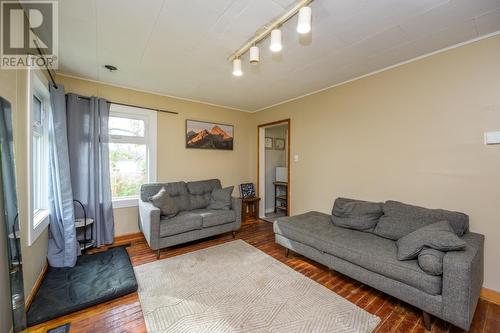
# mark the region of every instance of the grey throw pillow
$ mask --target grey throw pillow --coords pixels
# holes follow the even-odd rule
[[[337,226],[352,229],[363,231],[371,231],[377,224],[383,213],[383,203],[369,202],[343,198],[336,198],[332,211],[332,222]]]
[[[443,260],[445,253],[441,251],[435,249],[429,248],[424,248],[418,256],[418,263],[421,269],[425,272],[431,275],[442,275],[443,271]]]
[[[215,189],[212,191],[209,204],[207,208],[209,209],[218,210],[230,210],[231,208],[231,197],[233,190],[234,186],[230,186],[222,189]]]
[[[467,244],[455,234],[448,221],[441,221],[419,229],[401,238],[397,241],[398,253],[398,260],[407,260],[416,258],[420,252],[424,247],[428,247],[446,252],[449,251],[464,249]]]
[[[397,240],[402,237],[407,235],[414,231],[431,224],[441,221],[448,221],[456,235],[460,237],[468,230],[469,224],[469,219],[467,215],[462,213],[438,209],[429,209],[411,205],[395,201],[387,201],[383,207],[384,214],[375,228],[374,233],[382,237]]]
[[[153,205],[160,209],[160,214],[169,217],[173,217],[180,211],[172,197],[168,193],[163,186],[162,189],[156,194],[149,199]]]

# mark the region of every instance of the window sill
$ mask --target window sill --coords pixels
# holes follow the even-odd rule
[[[41,210],[33,214],[32,221],[32,226],[30,229],[28,244],[29,246],[33,245],[38,238],[48,226],[49,224],[50,218],[49,211],[47,210]]]
[[[113,199],[112,204],[113,209],[119,208],[136,207],[138,206],[138,198],[136,197],[130,197],[132,198],[127,198]]]

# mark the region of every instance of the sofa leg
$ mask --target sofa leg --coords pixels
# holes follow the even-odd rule
[[[232,236],[234,240],[236,237],[236,232],[234,231],[232,231]]]
[[[431,331],[431,318],[430,314],[424,311],[422,312],[423,318],[423,322],[424,326],[427,331]]]
[[[285,248],[285,257],[288,257],[289,255],[289,251],[291,251],[287,248]]]
[[[160,253],[161,249],[158,249],[156,255],[156,259],[159,260],[160,258]]]

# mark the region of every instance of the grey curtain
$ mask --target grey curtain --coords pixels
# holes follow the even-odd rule
[[[69,155],[71,174],[71,181],[74,199],[81,201],[87,210],[87,215],[94,219],[94,224],[92,237],[99,246],[112,243],[114,239],[114,217],[113,217],[109,162],[109,150],[108,146],[109,140],[108,122],[109,118],[109,104],[106,100],[95,97],[85,97],[69,93],[67,97],[67,111]]]
[[[0,96],[0,136],[1,168],[1,174],[3,177],[3,185],[4,197],[9,199],[4,203],[5,214],[8,224],[8,233],[12,232],[12,227],[17,215],[17,204],[16,185],[14,163],[14,157],[13,136],[11,106],[9,102]]]
[[[50,221],[48,252],[48,258],[50,266],[55,267],[73,267],[80,250],[75,234],[73,200],[72,187],[69,181],[70,177],[70,170],[67,135],[66,102],[64,88],[62,85],[55,86],[51,83],[49,86],[52,111],[49,121],[49,202]]]

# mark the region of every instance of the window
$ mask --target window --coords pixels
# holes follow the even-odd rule
[[[140,186],[145,183],[155,182],[156,178],[156,112],[143,109],[112,104],[110,109],[109,126],[110,141],[109,146],[109,154],[112,196],[113,196],[113,207],[117,208],[133,206],[137,205]]]
[[[30,142],[28,151],[29,179],[30,227],[28,240],[28,244],[31,245],[48,225],[49,221],[48,200],[48,185],[49,171],[48,166],[49,160],[48,156],[49,150],[48,119],[50,115],[50,95],[47,86],[40,77],[44,77],[32,69],[28,70],[29,80],[29,128]]]

